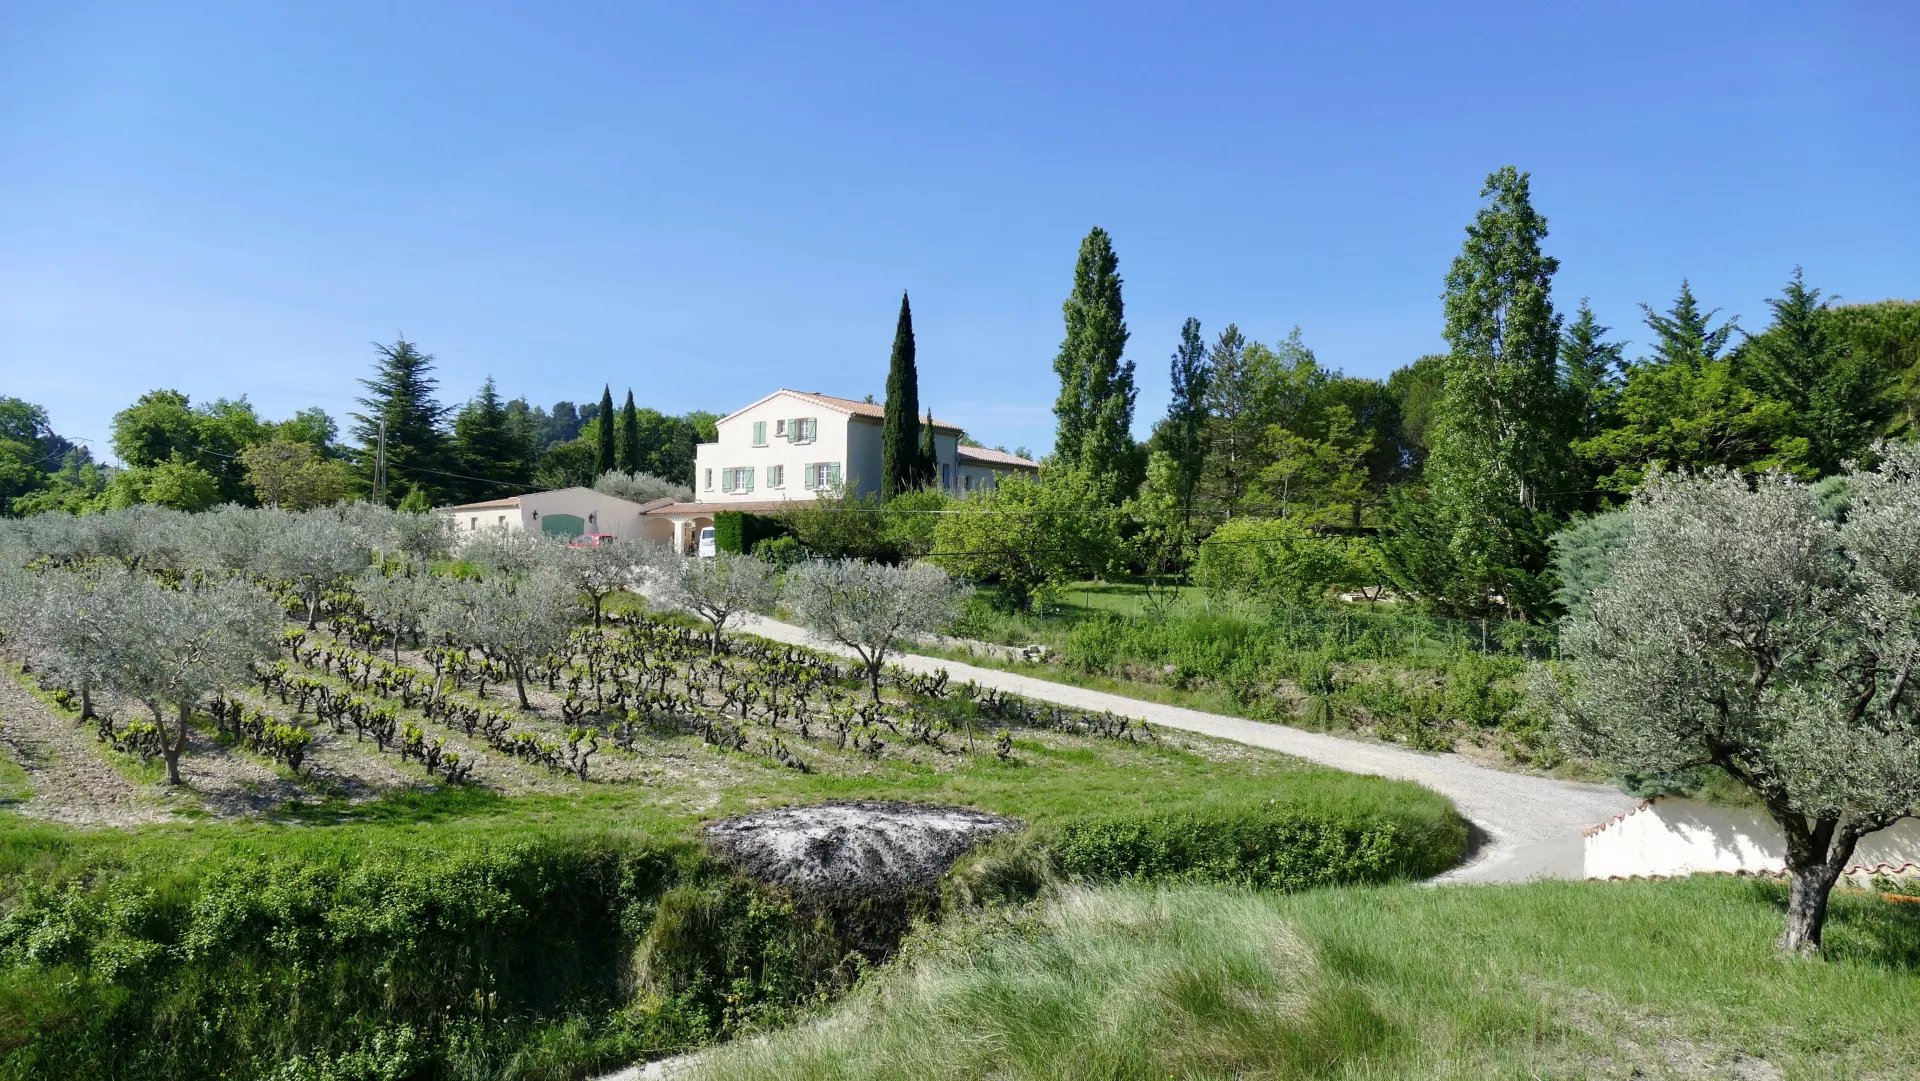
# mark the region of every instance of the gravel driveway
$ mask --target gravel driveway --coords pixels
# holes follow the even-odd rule
[[[1582,830],[1627,809],[1636,801],[1611,787],[1506,772],[1479,765],[1456,755],[1429,753],[1141,700],[1004,671],[918,655],[898,655],[893,663],[926,674],[945,668],[953,678],[1067,706],[1139,718],[1154,724],[1270,749],[1346,771],[1418,782],[1448,797],[1480,833],[1478,849],[1467,863],[1435,879],[1440,882],[1515,882],[1538,878],[1580,878],[1582,874]],[[762,617],[746,616],[737,629],[771,639],[846,654],[845,649],[818,639],[799,627]]]

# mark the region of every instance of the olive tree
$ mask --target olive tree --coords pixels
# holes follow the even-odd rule
[[[576,592],[586,595],[591,601],[594,627],[600,627],[605,598],[631,585],[647,554],[632,544],[609,538],[592,547],[561,546],[553,559],[553,568],[568,581]]]
[[[555,567],[543,566],[526,575],[512,577],[497,575],[475,580],[431,579],[438,594],[428,610],[425,627],[432,635],[475,647],[502,663],[513,676],[520,708],[532,709],[526,690],[527,667],[564,651],[569,633],[584,611],[567,579]]]
[[[331,511],[323,509],[291,515],[285,527],[270,534],[257,563],[262,574],[291,583],[306,608],[306,627],[316,627],[320,602],[326,594],[361,572],[371,562],[371,551],[361,533]]]
[[[1561,680],[1543,683],[1569,748],[1623,773],[1673,773],[1714,765],[1753,791],[1785,835],[1791,886],[1782,950],[1817,954],[1830,892],[1862,839],[1920,806],[1920,622],[1920,448],[1891,448],[1879,470],[1851,470],[1849,506],[1837,521],[1810,487],[1779,474],[1752,481],[1730,473],[1655,478],[1634,499],[1611,566],[1563,627]]]
[[[129,631],[115,598],[127,579],[116,571],[101,572],[97,567],[72,571],[53,569],[18,584],[8,621],[13,628],[16,648],[30,663],[68,685],[80,698],[82,720],[95,717],[93,693],[107,682],[107,670],[116,650],[115,636]]]
[[[880,677],[888,655],[908,640],[944,629],[956,619],[969,590],[938,567],[925,563],[897,566],[847,559],[807,561],[788,571],[782,598],[803,625],[818,635],[850,648],[862,662],[874,702],[880,701]]]
[[[649,578],[660,602],[704,618],[711,624],[710,651],[717,652],[722,629],[737,613],[763,610],[771,606],[779,594],[771,566],[751,556],[719,551],[711,558],[671,556],[655,560]]]
[[[254,662],[275,656],[280,615],[273,603],[256,588],[234,579],[209,581],[179,589],[166,588],[146,578],[129,576],[102,587],[95,595],[105,606],[104,617],[109,623],[110,647],[102,669],[103,681],[111,689],[148,707],[159,730],[168,784],[180,784],[179,761],[185,749],[192,712],[207,696],[246,684]],[[166,714],[174,713],[170,728]]]

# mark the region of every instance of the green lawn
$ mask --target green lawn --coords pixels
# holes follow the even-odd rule
[[[1546,883],[1515,887],[1353,888],[1281,896],[1216,889],[1079,889],[1015,915],[996,914],[936,929],[816,1023],[722,1050],[702,1065],[696,1080],[787,1081],[882,1079],[1336,1078],[1353,1079],[1612,1078],[1910,1078],[1920,1051],[1920,908],[1855,895],[1838,897],[1822,963],[1781,959],[1771,947],[1782,921],[1783,890],[1776,884],[1724,877],[1659,883]]]

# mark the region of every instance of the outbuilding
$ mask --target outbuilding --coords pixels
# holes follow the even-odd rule
[[[439,508],[435,512],[449,516],[458,535],[489,529],[534,532],[569,541],[584,534],[607,534],[624,541],[646,540],[664,543],[673,540],[672,524],[657,518],[649,518],[647,511],[673,503],[672,498],[639,503],[578,486]]]

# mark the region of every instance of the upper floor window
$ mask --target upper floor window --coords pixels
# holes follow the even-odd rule
[[[767,445],[766,428],[766,420],[752,422],[752,445],[758,447]]]
[[[775,419],[775,438],[787,438],[788,434],[788,420],[784,419]]]
[[[814,441],[817,437],[817,418],[795,418],[786,422],[786,433],[789,440],[794,443],[805,443]]]
[[[709,467],[704,469],[704,488],[711,491],[714,482],[713,469]]]
[[[755,470],[751,467],[735,467],[722,469],[722,492],[749,492],[753,490]]]
[[[766,483],[769,488],[779,488],[784,486],[784,465],[768,465],[766,469]]]
[[[951,466],[946,463],[942,463],[940,467],[941,485],[944,489],[952,487],[951,470]]]

